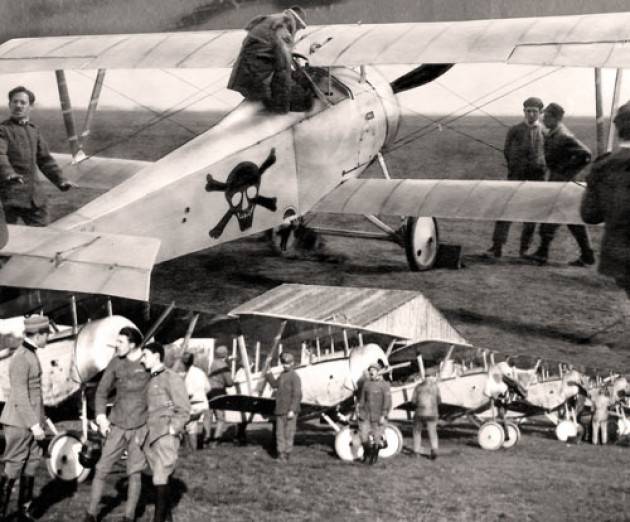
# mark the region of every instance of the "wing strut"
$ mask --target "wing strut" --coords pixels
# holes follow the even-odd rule
[[[69,144],[74,163],[78,163],[86,157],[83,151],[77,134],[75,122],[66,79],[64,70],[56,70],[55,72],[63,118]]]
[[[622,84],[623,76],[623,69],[620,68],[616,70],[615,82],[613,96],[611,106],[609,128],[608,138],[606,151],[611,152],[614,146],[615,136],[615,128],[613,121],[615,115],[619,104],[619,98]]]
[[[98,69],[97,76],[95,80],[88,107],[88,109],[84,123],[83,130],[81,136],[81,142],[83,147],[90,133],[92,120],[97,107],[105,76],[106,69]]]

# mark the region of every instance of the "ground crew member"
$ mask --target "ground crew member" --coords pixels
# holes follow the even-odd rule
[[[302,82],[296,82],[292,75],[292,51],[296,32],[306,27],[304,11],[297,5],[278,14],[259,16],[250,21],[245,28],[247,34],[233,68],[227,87],[241,93],[247,100],[262,101],[269,110],[286,113],[291,109],[292,101],[297,104],[304,104],[304,98],[312,99],[311,93],[304,89]]]
[[[148,407],[147,432],[142,447],[153,473],[152,481],[156,489],[156,502],[153,522],[171,521],[169,495],[169,479],[173,472],[177,461],[180,442],[179,436],[189,419],[191,406],[183,379],[175,372],[164,366],[164,349],[161,344],[154,342],[147,345],[143,350],[142,363],[150,373],[150,380],[147,389],[147,403]]]
[[[219,346],[215,351],[209,374],[210,391],[209,398],[211,400],[216,397],[226,395],[226,388],[233,386],[233,380],[231,375],[231,371],[226,361],[228,353],[227,347],[223,346]],[[216,447],[227,427],[225,419],[225,411],[221,410],[213,409],[211,413],[210,420],[212,425],[212,417],[214,417],[216,424],[212,440],[211,446]],[[210,436],[210,431],[207,435]]]
[[[508,130],[504,147],[504,155],[508,165],[508,180],[525,181],[544,181],[545,175],[545,161],[543,144],[544,140],[542,128],[539,122],[539,116],[544,104],[538,97],[530,97],[523,102],[525,120]],[[494,242],[487,252],[497,258],[502,257],[502,249],[507,241],[511,222],[503,221],[498,221],[495,226],[492,242]],[[532,240],[536,224],[527,222],[522,225],[519,254],[524,258]]]
[[[611,404],[610,398],[605,390],[601,389],[599,390],[595,389],[591,397],[592,419],[592,441],[593,445],[597,445],[599,441],[599,435],[601,431],[601,444],[606,446],[608,438],[608,426],[609,408]]]
[[[63,177],[62,171],[49,152],[48,146],[37,127],[29,121],[30,114],[35,98],[34,93],[22,86],[17,86],[8,93],[9,101],[10,118],[0,124],[0,199],[4,208],[7,223],[16,223],[20,217],[26,225],[39,226],[46,226],[48,221],[46,197],[37,180],[37,167],[56,186],[63,192],[77,186]]]
[[[439,389],[435,378],[427,378],[420,382],[414,390],[412,401],[416,408],[414,420],[413,439],[414,452],[417,456],[421,455],[421,432],[424,427],[428,434],[430,442],[430,460],[437,458],[437,453],[439,445],[438,441],[437,426],[439,415],[438,405],[441,401]]]
[[[141,490],[141,473],[147,462],[137,439],[142,439],[146,433],[147,404],[146,393],[149,376],[140,362],[142,351],[140,347],[143,338],[138,330],[132,327],[123,327],[116,338],[116,356],[110,362],[105,370],[96,390],[95,399],[96,422],[102,435],[106,437],[101,456],[96,466],[91,491],[90,502],[84,522],[96,522],[99,503],[104,491],[106,478],[125,450],[127,451],[126,469],[128,478],[127,499],[125,511],[125,522],[135,520],[135,513]],[[106,409],[110,393],[115,390],[115,399],[108,419]]]
[[[510,440],[510,436],[506,414],[507,407],[509,400],[509,388],[504,379],[503,373],[498,365],[494,365],[489,368],[488,373],[488,377],[484,389],[483,394],[490,399],[491,407],[497,409],[497,414],[504,430],[504,439],[506,442]]]
[[[206,436],[209,440],[211,428],[210,413],[207,395],[210,391],[210,385],[207,377],[204,371],[194,365],[194,354],[187,352],[182,354],[181,360],[185,370],[184,380],[189,399],[191,403],[191,419],[186,426],[186,432],[187,432],[191,449],[198,449],[199,445],[198,429],[199,421],[203,423]]]
[[[275,397],[275,421],[276,443],[278,459],[282,461],[288,461],[293,447],[297,421],[302,397],[302,387],[300,378],[294,369],[294,358],[291,353],[285,352],[280,357],[283,368],[283,372],[276,379],[270,371],[266,375],[267,380],[273,388],[277,389]]]
[[[562,122],[564,114],[564,109],[556,103],[550,103],[543,112],[543,123],[548,130],[544,142],[545,159],[549,172],[548,181],[557,182],[568,182],[573,180],[576,176],[591,160],[591,153],[587,146],[577,139]],[[567,227],[579,246],[581,254],[579,258],[569,264],[572,266],[582,267],[594,264],[595,260],[593,251],[586,227],[582,225],[569,224]],[[560,225],[552,223],[542,223],[539,228],[541,240],[540,246],[531,257],[540,264],[546,264],[549,253],[549,248],[556,232]]]
[[[368,378],[363,384],[360,390],[359,401],[359,433],[364,449],[364,462],[374,464],[378,458],[378,453],[384,445],[384,429],[391,406],[391,392],[389,383],[385,382],[380,374],[381,367],[375,363],[368,367]]]
[[[21,345],[12,356],[9,367],[10,393],[0,417],[0,423],[4,424],[5,448],[3,456],[4,471],[0,480],[0,520],[6,520],[7,511],[13,486],[19,478],[18,508],[20,521],[33,521],[32,504],[35,473],[42,455],[42,450],[38,443],[44,439],[45,418],[42,393],[41,376],[42,370],[36,354],[36,350],[45,348],[49,332],[49,321],[46,316],[34,315],[24,319],[24,338]]]
[[[619,138],[619,148],[616,152],[603,155],[593,163],[591,171],[587,177],[587,187],[581,203],[581,215],[586,224],[597,224],[604,223],[604,234],[601,242],[599,272],[615,279],[617,285],[630,297],[630,172],[627,167],[630,163],[630,101],[619,108],[614,120]],[[621,335],[610,344],[627,344],[627,326],[630,322],[630,301],[626,299],[622,309],[623,314]]]

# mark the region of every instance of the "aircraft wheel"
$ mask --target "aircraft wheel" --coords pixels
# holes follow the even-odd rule
[[[91,469],[83,467],[79,461],[79,453],[82,447],[81,441],[78,435],[66,432],[61,432],[52,439],[48,447],[49,457],[46,462],[49,474],[53,478],[60,480],[71,482],[73,481],[82,482],[89,476]]]
[[[398,427],[391,424],[387,424],[384,430],[384,434],[387,446],[379,451],[379,458],[389,458],[401,453],[403,446],[403,437]]]
[[[363,458],[364,450],[360,438],[358,430],[345,425],[335,436],[335,451],[339,458],[344,461],[353,461]]]
[[[568,420],[561,420],[556,427],[555,432],[557,439],[565,443],[569,438],[573,438],[577,436],[578,432],[576,424],[572,421]]]
[[[405,226],[405,251],[409,267],[411,271],[425,271],[431,269],[435,264],[437,258],[439,243],[439,234],[437,221],[433,218],[424,218],[408,217]]]
[[[478,440],[480,447],[486,450],[494,451],[500,449],[503,445],[505,436],[503,427],[497,421],[487,421],[479,428],[478,435]]]
[[[513,447],[520,441],[521,435],[519,427],[515,423],[509,422],[507,424],[507,429],[509,437],[508,439],[504,439],[503,448],[509,449]]]

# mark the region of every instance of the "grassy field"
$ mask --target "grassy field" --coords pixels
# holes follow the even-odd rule
[[[249,447],[226,446],[183,457],[176,475],[177,520],[452,520],[624,520],[630,480],[626,471],[627,447],[566,446],[554,440],[551,431],[537,427],[527,430],[521,443],[514,450],[488,453],[478,449],[473,428],[461,426],[442,429],[443,453],[435,462],[401,455],[372,469],[337,461],[331,450],[331,433],[314,425],[298,434],[295,458],[290,465],[278,465],[264,448],[270,441],[267,431],[256,432]],[[490,245],[493,224],[447,221],[440,222],[441,239],[464,246],[466,268],[459,270],[436,270],[424,273],[409,273],[401,248],[387,243],[340,238],[327,239],[321,259],[279,260],[261,238],[249,238],[157,266],[152,279],[153,299],[220,314],[282,282],[291,282],[404,289],[424,292],[471,343],[505,353],[535,355],[590,366],[630,372],[630,352],[623,342],[611,347],[588,338],[616,315],[625,298],[611,281],[598,275],[594,269],[571,268],[566,265],[579,254],[566,228],[560,228],[552,248],[552,263],[542,268],[517,260],[519,225],[513,228],[505,259],[495,263],[480,256]],[[453,131],[418,117],[405,119],[399,138],[427,125],[422,138],[386,156],[394,177],[503,178],[506,171],[501,153],[484,143],[501,148],[507,127],[489,118],[468,118],[457,123]],[[151,116],[108,112],[99,113],[90,148],[111,155],[153,160],[207,127],[217,118],[212,114],[178,115],[175,122],[164,121],[134,135],[137,130],[151,121]],[[37,487],[42,487],[47,507],[41,520],[77,520],[87,505],[88,485],[82,484],[77,495],[49,482],[43,470]],[[56,150],[63,148],[61,118],[56,114],[41,112],[37,116]],[[107,519],[121,515],[122,471],[112,479]],[[567,120],[575,133],[594,149],[592,121]],[[317,216],[316,221],[366,228],[362,220],[336,216]],[[58,216],[68,211],[66,196],[51,190],[53,212]],[[87,200],[96,194],[84,191],[74,194],[73,204]],[[600,230],[593,229],[594,244],[599,245]],[[148,506],[142,519],[149,521],[153,506]],[[506,118],[505,125],[518,121]]]

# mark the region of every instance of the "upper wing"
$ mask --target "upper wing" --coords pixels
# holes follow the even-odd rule
[[[312,26],[302,32],[295,50],[309,57],[313,65],[329,66],[338,65],[352,66],[374,64],[461,63],[494,62],[524,64],[613,67],[630,66],[630,12],[589,15],[451,22]],[[223,68],[232,66],[245,35],[243,30],[186,32],[127,35],[77,36],[13,39],[0,46],[0,74],[59,69],[131,68]]]
[[[314,212],[408,216],[478,220],[576,224],[583,224],[579,210],[584,187],[577,183],[492,181],[484,180],[432,180],[398,179],[394,180],[372,179],[352,179],[341,185],[323,198],[313,208]]]

